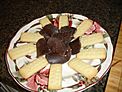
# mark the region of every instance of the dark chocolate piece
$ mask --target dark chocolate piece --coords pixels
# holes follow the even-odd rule
[[[71,50],[69,46],[68,46],[66,51],[64,55],[60,55],[56,53],[50,52],[52,53],[47,53],[46,56],[47,59],[50,64],[58,64],[58,63],[62,64],[66,62],[70,59],[71,55]]]
[[[47,38],[51,37],[52,34],[57,33],[58,33],[58,28],[51,24],[47,24],[49,25],[44,26],[42,30],[41,29],[40,34]]]
[[[69,45],[72,50],[72,55],[79,53],[81,48],[81,44],[79,38],[77,38],[77,39],[69,43]]]
[[[72,37],[70,33],[66,32],[64,33],[58,33],[53,35],[53,37],[57,38],[64,42],[66,44],[68,44],[72,39]]]
[[[61,33],[67,32],[71,33],[72,36],[75,32],[76,30],[76,28],[67,26],[62,27],[59,31]]]
[[[70,28],[72,27],[64,26],[66,27],[62,27],[59,31],[59,33],[54,34],[53,37],[55,37],[61,40],[66,44],[67,44],[72,40],[73,36],[74,33],[76,29],[74,28]]]
[[[37,57],[41,56],[49,52],[49,49],[48,49],[46,40],[43,38],[41,38],[41,40],[40,38],[36,44],[37,52]]]
[[[48,47],[52,53],[54,53],[60,55],[64,55],[66,50],[66,45],[60,40],[56,38],[53,37],[49,38],[49,40],[47,42]]]
[[[67,62],[66,58],[63,56],[51,53],[47,53],[49,54],[46,54],[46,57],[49,63],[52,64],[58,64],[58,63],[62,64],[66,62]]]

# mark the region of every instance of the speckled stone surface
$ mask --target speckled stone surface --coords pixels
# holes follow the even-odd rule
[[[116,43],[119,31],[119,27],[122,14],[122,5],[121,0],[120,1],[116,0],[117,1],[111,0],[68,0],[63,1],[61,0],[15,0],[17,1],[11,0],[2,0],[0,3],[0,81],[1,81],[15,88],[20,92],[26,92],[26,90],[25,90],[16,84],[16,83],[9,74],[6,67],[5,58],[5,53],[9,44],[9,43],[12,38],[20,28],[31,21],[44,15],[55,13],[60,13],[65,12],[81,14],[88,17],[93,20],[97,21],[109,34],[111,37],[114,48],[115,48]],[[86,92],[104,92],[104,91],[106,84],[108,73],[98,84],[92,87],[85,91]]]

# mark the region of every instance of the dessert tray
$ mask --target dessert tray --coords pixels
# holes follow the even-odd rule
[[[19,30],[18,31],[11,41],[7,50],[6,57],[6,61],[8,70],[13,79],[17,82],[16,83],[25,89],[29,91],[48,92],[69,92],[82,91],[87,89],[91,87],[100,81],[105,74],[107,73],[110,68],[111,64],[113,49],[113,48],[110,37],[105,29],[104,29],[96,22],[82,15],[66,13],[62,13],[60,14],[52,14],[41,17],[36,19],[24,26]]]

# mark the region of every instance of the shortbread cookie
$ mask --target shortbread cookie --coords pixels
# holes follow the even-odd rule
[[[72,59],[71,62],[70,60],[68,64],[69,66],[70,67],[76,71],[80,73],[82,73],[80,74],[86,77],[86,78],[91,79],[96,76],[96,75],[98,71],[97,69],[86,63],[77,58]]]
[[[104,39],[102,33],[94,33],[94,34],[83,36],[85,37],[80,37],[81,48],[82,47],[84,47],[88,45],[91,45],[102,42]]]
[[[40,23],[42,26],[43,27],[49,24],[51,24],[50,20],[46,17],[45,17],[41,19],[40,22]]]
[[[93,21],[89,19],[84,19],[86,20],[83,20],[79,26],[78,25],[77,30],[75,34],[74,35],[75,39],[76,38],[83,35],[93,24]]]
[[[25,42],[31,42],[35,43],[41,38],[43,38],[43,36],[37,32],[38,33],[29,32],[25,32],[21,34],[20,41]]]
[[[51,64],[49,76],[48,87],[48,89],[52,89],[50,90],[57,89],[61,89],[62,87],[62,64]]]
[[[103,48],[88,48],[90,49],[85,49],[79,50],[81,51],[77,54],[77,58],[82,59],[105,59],[106,57],[106,50]]]
[[[47,58],[41,57],[40,57],[36,59],[30,63],[26,65],[25,65],[21,68],[20,68],[19,72],[22,77],[26,79],[28,78],[40,70],[45,67],[48,63],[46,59]]]
[[[30,43],[28,44],[27,44],[20,46],[14,48],[8,51],[8,53],[10,57],[12,60],[22,57],[22,56],[30,54],[36,51],[36,46],[34,44]]]
[[[70,25],[69,24],[68,16],[64,15],[63,15],[59,17],[59,29],[62,27]]]

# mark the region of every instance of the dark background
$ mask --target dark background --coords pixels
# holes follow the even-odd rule
[[[119,31],[120,22],[122,18],[122,0],[4,0],[0,1],[0,81],[1,81],[17,89],[21,92],[25,92],[22,88],[15,83],[7,71],[5,61],[4,55],[5,57],[5,52],[8,46],[10,41],[15,34],[21,27],[35,19],[43,16],[49,14],[56,13],[60,13],[64,12],[71,13],[81,14],[88,17],[89,18],[96,21],[108,32],[111,37],[114,48],[115,48],[116,43]],[[100,83],[94,87],[97,90],[93,92],[103,92],[105,87],[106,80],[108,75],[106,75]],[[97,89],[97,87],[99,87],[102,89]]]

